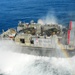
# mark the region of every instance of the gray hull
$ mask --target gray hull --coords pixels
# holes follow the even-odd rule
[[[52,48],[48,48],[36,47],[25,47],[23,46],[20,52],[26,54],[38,56],[42,56],[53,57],[71,57],[75,56],[75,50],[70,50],[72,51],[68,50],[65,50],[65,52],[63,52],[60,50]]]

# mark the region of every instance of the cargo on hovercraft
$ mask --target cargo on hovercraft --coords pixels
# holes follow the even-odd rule
[[[2,36],[4,37],[8,36],[6,37],[12,38],[15,42],[16,43],[21,46],[22,46],[22,52],[24,53],[36,55],[43,56],[55,56],[56,54],[56,52],[58,56],[59,55],[59,51],[58,53],[57,51],[58,47],[57,49],[57,44],[61,47],[62,45],[62,49],[68,53],[69,55],[70,53],[70,51],[74,51],[75,49],[75,42],[70,38],[74,38],[70,36],[72,32],[73,34],[74,30],[74,22],[75,24],[74,20],[73,22],[71,21],[73,23],[70,23],[69,28],[67,28],[59,24],[45,24],[41,21],[43,20],[39,20],[39,21],[38,23],[34,23],[33,19],[30,23],[24,23],[20,21],[18,24],[17,30],[13,29],[11,29],[5,32],[3,32]],[[73,36],[75,36],[74,33]]]

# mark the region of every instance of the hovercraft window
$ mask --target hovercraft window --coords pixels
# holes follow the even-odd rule
[[[20,39],[21,44],[22,43],[25,43],[25,39]]]
[[[30,40],[30,43],[33,44],[34,44],[34,40]]]

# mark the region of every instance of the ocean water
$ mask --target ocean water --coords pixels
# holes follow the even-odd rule
[[[13,0],[1,0],[0,3],[0,31],[1,33],[2,29],[6,30],[12,27],[13,28],[17,27],[18,21],[31,22],[29,21],[34,20],[36,23],[38,19],[42,18],[46,18],[47,15],[50,22],[51,19],[55,20],[53,19],[57,19],[57,23],[59,23],[67,26],[68,25],[70,20],[75,20],[75,0],[15,0],[17,1]]]
[[[34,20],[36,23],[39,18],[43,19],[47,22],[52,23],[59,23],[66,26],[68,25],[70,20],[75,20],[75,0],[1,0],[0,3],[0,31],[1,33],[2,29],[7,30],[7,29],[13,27],[11,28],[16,28],[18,23],[18,21],[29,22],[32,20]],[[0,40],[0,75],[75,75],[75,56],[66,58],[62,57],[64,58],[58,57],[46,57],[42,56],[44,57],[39,56],[29,55],[18,52],[18,50],[20,51],[22,47],[21,47],[17,45],[11,40],[7,41],[9,40]]]

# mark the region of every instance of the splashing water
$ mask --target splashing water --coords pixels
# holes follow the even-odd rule
[[[47,24],[58,24],[58,21],[56,17],[55,16],[54,12],[52,10],[51,12],[49,11],[46,16],[42,18],[44,23]]]
[[[0,40],[0,73],[2,73],[4,75],[74,75],[75,73],[74,74],[75,60],[74,61],[75,57],[69,58],[64,58],[48,57],[43,57],[30,55],[14,52],[15,51],[21,49],[20,47],[16,46],[14,42],[10,40],[9,41],[7,40]]]

